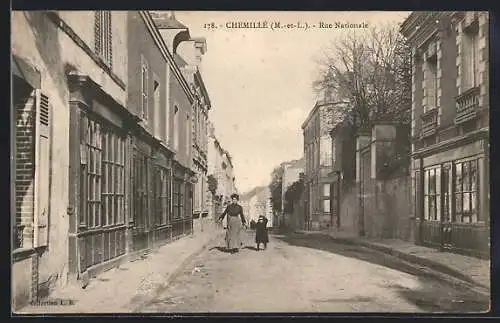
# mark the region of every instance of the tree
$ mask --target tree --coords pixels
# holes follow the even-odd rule
[[[363,34],[352,32],[334,43],[334,47],[324,50],[324,57],[318,60],[320,72],[317,79],[313,84],[314,91],[327,93],[327,97],[332,95],[335,101],[350,102],[346,105],[335,107],[342,119],[357,127],[368,127],[373,120],[397,120],[401,123],[410,124],[411,94],[411,49],[405,38],[399,32],[399,25],[387,25],[380,27],[373,27]]]
[[[283,210],[287,213],[293,213],[294,209],[294,205],[301,197],[305,187],[304,183],[302,178],[297,181],[296,181],[291,185],[288,188],[285,194],[285,210]]]
[[[272,208],[274,212],[282,212],[282,184],[283,170],[283,166],[279,165],[273,169],[271,176],[271,184],[270,182],[269,187],[271,194],[271,202]]]
[[[218,182],[217,178],[213,177],[215,176],[211,174],[207,176],[208,188],[208,189],[212,194],[214,197],[216,194],[218,186]]]

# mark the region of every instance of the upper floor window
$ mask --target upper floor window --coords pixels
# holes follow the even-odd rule
[[[190,148],[192,143],[191,142],[191,135],[190,137],[191,131],[190,117],[188,114],[186,117],[186,153],[189,154]]]
[[[471,88],[477,87],[479,82],[478,71],[479,56],[478,45],[478,23],[476,19],[474,22],[473,22],[463,30],[462,37],[462,86],[463,92]]]
[[[437,55],[432,56],[427,58],[425,66],[425,74],[426,72],[425,79],[425,93],[426,93],[425,97],[424,112],[437,108],[437,94],[438,90],[437,73]]]
[[[321,137],[320,147],[321,165],[324,166],[328,166],[326,167],[332,166],[332,146],[330,141],[328,137],[323,137],[322,139]]]
[[[177,151],[178,150],[179,142],[179,132],[178,134],[179,126],[179,110],[177,106],[174,106],[174,125],[173,129],[174,133],[173,132],[174,140],[174,147]]]
[[[95,51],[108,66],[112,68],[112,30],[111,11],[95,11],[95,22],[94,26],[95,38]]]
[[[154,121],[155,127],[154,131],[155,135],[159,137],[160,135],[160,84],[157,76],[155,76],[155,79],[153,84],[153,88],[154,102],[153,100],[154,106]]]
[[[148,68],[148,64],[146,60],[142,55],[141,58],[141,85],[140,112],[140,116],[143,120],[147,120],[148,118]]]

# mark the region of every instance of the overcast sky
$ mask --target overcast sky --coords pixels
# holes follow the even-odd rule
[[[210,117],[216,127],[216,134],[223,147],[228,150],[233,157],[237,187],[243,193],[258,185],[267,185],[270,180],[270,173],[274,167],[285,161],[303,157],[303,143],[301,125],[315,103],[315,96],[311,85],[317,73],[315,59],[321,51],[344,32],[340,29],[279,30],[261,29],[235,29],[219,28],[215,30],[206,29],[203,25],[213,22],[217,25],[224,25],[228,22],[247,21],[278,21],[282,24],[302,22],[311,25],[321,22],[330,23],[338,22],[375,24],[391,22],[401,23],[409,12],[180,12],[174,12],[177,19],[189,27],[192,37],[206,37],[208,52],[203,56],[202,73],[213,107]]]

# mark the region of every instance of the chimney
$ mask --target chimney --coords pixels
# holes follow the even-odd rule
[[[181,42],[185,41],[190,39],[189,29],[184,25],[176,19],[174,11],[149,11],[149,12],[169,50],[173,53],[177,53],[177,48]]]
[[[190,66],[195,67],[201,72],[202,56],[206,53],[207,49],[206,39],[203,37],[195,37],[197,38],[192,38],[188,40],[181,43],[178,48],[178,53]]]

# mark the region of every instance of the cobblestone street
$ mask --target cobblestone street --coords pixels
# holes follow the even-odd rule
[[[342,245],[326,238],[294,235],[272,235],[268,250],[256,252],[253,242],[253,232],[245,232],[245,248],[237,254],[226,253],[221,247],[224,242],[220,241],[190,261],[160,294],[136,311],[149,313],[156,312],[457,312],[474,312],[487,311],[489,307],[488,297],[439,280],[424,268],[418,268],[394,257],[359,246]]]

